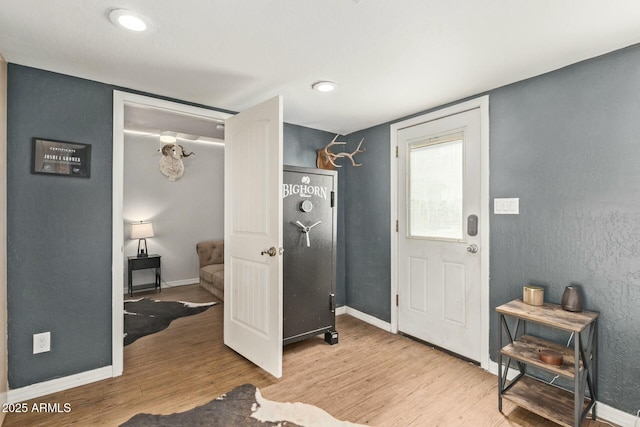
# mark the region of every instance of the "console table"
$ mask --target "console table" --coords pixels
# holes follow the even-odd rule
[[[135,291],[150,289],[155,289],[159,292],[161,292],[161,256],[157,254],[153,254],[146,257],[128,256],[128,287],[129,295],[132,296]],[[136,270],[153,269],[155,269],[155,282],[151,283],[142,284],[134,286],[133,281],[132,273]]]
[[[506,399],[541,416],[567,427],[579,427],[591,409],[591,418],[596,420],[597,382],[597,322],[599,313],[590,311],[572,312],[563,310],[560,305],[545,303],[541,306],[527,305],[520,298],[495,308],[500,315],[500,351],[498,356],[499,410],[502,411],[502,398]],[[540,325],[574,334],[574,349],[525,333],[527,321]],[[566,390],[528,375],[527,366],[531,366],[568,379],[574,384],[571,390]],[[551,350],[563,354],[563,364],[558,366],[541,362],[538,354],[540,350]],[[520,372],[511,381],[507,381],[507,375],[513,361]],[[515,319],[515,326],[510,330],[506,317]],[[503,336],[508,337],[509,343],[503,347]]]

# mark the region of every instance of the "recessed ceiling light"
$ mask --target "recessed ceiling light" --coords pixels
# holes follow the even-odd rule
[[[334,82],[328,81],[319,81],[312,84],[312,89],[321,92],[330,92],[334,90],[337,86]]]
[[[177,139],[175,133],[167,131],[162,131],[160,137],[160,141],[164,143],[175,143]]]
[[[123,28],[133,31],[140,32],[144,31],[148,28],[149,22],[146,18],[141,15],[131,11],[123,9],[116,9],[109,12],[109,17],[112,23]]]

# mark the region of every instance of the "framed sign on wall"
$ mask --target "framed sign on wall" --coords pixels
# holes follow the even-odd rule
[[[31,172],[38,174],[60,175],[64,176],[90,178],[91,154],[91,144],[85,144],[59,141],[40,138],[33,138],[32,143],[32,165]]]

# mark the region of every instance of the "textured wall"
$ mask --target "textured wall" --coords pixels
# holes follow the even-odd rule
[[[8,230],[8,311],[9,385],[12,389],[109,365],[111,361],[111,193],[112,171],[112,90],[105,85],[9,64],[8,85],[8,127],[7,158],[11,159],[7,166],[8,202],[7,222]],[[30,174],[32,137],[37,137],[92,144],[90,179]],[[51,331],[51,352],[32,355],[32,334]]]
[[[585,293],[585,308],[601,312],[599,333],[599,401],[633,414],[640,405],[640,367],[636,362],[640,353],[640,121],[640,47],[635,46],[490,92],[490,197],[520,197],[520,215],[491,215],[490,255],[491,359],[497,360],[497,317],[492,308],[522,295],[523,284],[534,283],[546,286],[545,300],[559,303],[565,286],[579,283]],[[347,136],[352,146],[364,135],[368,152],[362,155],[363,168],[346,168],[345,219],[347,305],[389,322],[390,263],[389,254],[389,123]],[[570,336],[539,331],[565,344]]]
[[[521,295],[523,284],[534,282],[546,286],[545,300],[559,303],[564,287],[572,283],[582,285],[586,308],[601,312],[599,332],[599,400],[627,412],[636,411],[640,405],[640,366],[636,363],[640,349],[640,188],[640,99],[640,48],[633,47],[494,91],[490,95],[491,139],[491,197],[520,197],[520,216],[494,215],[491,219],[491,308]],[[496,360],[498,335],[492,330],[491,357]],[[497,317],[493,313],[491,326],[497,325]]]
[[[350,143],[341,150],[353,152],[362,138],[366,139],[363,144],[366,151],[355,156],[355,160],[363,165],[355,168],[346,158],[340,162],[345,165],[342,169],[346,186],[344,219],[345,227],[346,281],[346,305],[390,323],[390,255],[390,200],[389,196],[390,180],[390,171],[389,146],[390,130],[388,125],[382,125],[349,135],[346,140]]]

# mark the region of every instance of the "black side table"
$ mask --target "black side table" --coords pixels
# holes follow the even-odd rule
[[[153,254],[146,257],[128,256],[128,287],[129,295],[132,296],[135,291],[137,291],[155,288],[159,292],[161,292],[161,256],[157,254]],[[155,283],[150,283],[133,286],[132,273],[135,270],[151,269],[151,268],[155,269]]]

